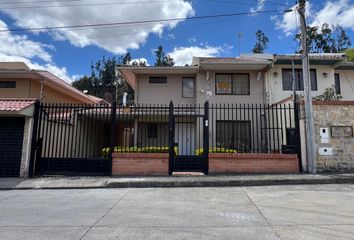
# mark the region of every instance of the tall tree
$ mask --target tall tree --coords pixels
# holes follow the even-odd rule
[[[109,58],[104,57],[96,62],[91,64],[91,77],[86,76],[72,83],[73,86],[82,91],[87,90],[89,94],[105,99],[107,101],[111,102],[116,99],[121,100],[124,92],[128,92],[128,100],[134,99],[134,93],[132,89],[127,82],[122,79],[118,79],[116,76],[115,69],[118,64],[122,65],[125,60],[128,64],[127,55],[119,58],[118,62],[115,57]],[[123,58],[127,57],[126,59]]]
[[[173,58],[168,55],[165,54],[163,50],[163,47],[160,45],[155,52],[156,59],[155,64],[155,66],[164,66],[162,67],[170,66],[168,67],[174,66],[175,63]]]
[[[269,40],[268,38],[263,31],[259,30],[255,33],[256,39],[256,43],[252,51],[254,53],[264,53],[265,49],[267,49],[268,48]]]
[[[351,42],[349,38],[343,28],[339,26],[331,28],[326,22],[320,27],[320,30],[318,26],[307,26],[307,42],[309,49],[309,53],[336,53],[343,52],[351,46]],[[301,34],[299,33],[295,35],[295,40],[299,41],[300,46],[301,44]],[[297,52],[301,54],[301,50]]]
[[[343,52],[351,47],[352,43],[350,39],[345,31],[341,26],[337,26],[335,30],[336,30],[337,34],[337,48],[338,52]]]

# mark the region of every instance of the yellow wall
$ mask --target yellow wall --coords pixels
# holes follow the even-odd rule
[[[38,80],[28,79],[0,79],[0,81],[16,81],[16,88],[0,88],[0,98],[33,98],[40,99],[40,90],[41,86]],[[47,86],[44,86],[44,97],[43,101],[53,103],[84,103],[63,93],[53,89]]]

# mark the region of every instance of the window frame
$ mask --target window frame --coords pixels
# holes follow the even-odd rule
[[[156,85],[166,85],[168,82],[167,76],[149,76],[149,84]],[[155,79],[153,78],[158,79],[163,79],[166,81],[162,82],[152,82],[152,79]]]
[[[242,96],[250,96],[251,94],[251,88],[250,73],[215,73],[215,79],[214,77],[215,83],[215,95],[225,95]],[[234,90],[234,80],[233,76],[235,75],[246,75],[248,78],[248,93],[242,94],[235,94],[233,90]],[[217,75],[230,75],[231,79],[231,93],[218,93],[217,80]]]
[[[302,75],[302,69],[300,68],[296,68],[294,69],[295,73],[296,77],[295,76],[295,81],[298,81],[297,85],[295,82],[295,86],[297,86],[299,87],[294,90],[297,91],[304,91],[304,83]],[[318,91],[317,71],[317,69],[316,68],[312,68],[314,69],[310,69],[310,73],[311,89],[312,87],[311,91]],[[290,68],[282,68],[282,91],[293,91],[293,89],[286,89],[284,88],[285,84],[284,85],[285,80],[284,75],[284,71],[292,73],[292,69]],[[315,80],[311,79],[311,72],[314,72],[315,74]],[[314,83],[316,84],[313,84]]]
[[[182,80],[182,98],[195,98],[196,93],[195,92],[195,78],[193,77],[183,77]],[[184,91],[184,87],[183,82],[186,80],[192,80],[193,84],[193,96],[191,97],[185,96]]]
[[[17,84],[17,82],[15,81],[0,81],[0,89],[12,89],[16,88]]]
[[[335,93],[338,95],[341,95],[341,86],[340,75],[339,73],[335,73],[334,76],[335,89]]]

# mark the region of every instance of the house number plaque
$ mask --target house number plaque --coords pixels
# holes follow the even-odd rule
[[[353,127],[351,126],[331,126],[331,136],[334,138],[340,138],[353,137]]]

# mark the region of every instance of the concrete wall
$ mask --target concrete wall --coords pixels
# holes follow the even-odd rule
[[[176,104],[195,104],[195,98],[182,98],[182,77],[193,77],[196,79],[196,75],[158,75],[161,76],[167,76],[167,84],[149,84],[149,76],[157,76],[155,75],[138,75],[137,80],[138,78],[137,95],[137,102],[140,103],[164,104],[168,104],[172,100]]]
[[[329,171],[333,172],[341,172],[354,171],[354,139],[353,135],[350,137],[332,137],[331,127],[336,126],[348,126],[354,128],[354,102],[341,102],[314,102],[314,113],[315,143],[317,167],[318,171],[323,172]],[[320,129],[323,128],[328,128],[329,132],[329,136],[328,143],[321,142]],[[332,148],[334,154],[326,156],[319,153],[319,148]]]
[[[334,87],[335,83],[334,78],[334,73],[340,73],[341,89],[343,100],[354,100],[354,71],[344,70],[334,70],[333,66],[325,65],[310,65],[310,69],[316,69],[318,91],[312,91],[313,97],[321,94],[329,87]],[[292,95],[292,91],[283,91],[282,80],[282,69],[285,68],[289,69],[292,65],[275,65],[270,71],[266,73],[266,79],[267,92],[269,103],[274,103],[282,100]],[[295,68],[302,68],[302,65],[295,65]],[[323,72],[328,74],[326,78],[323,76]],[[274,76],[274,72],[278,73],[277,77]],[[297,92],[301,93],[300,91]]]

